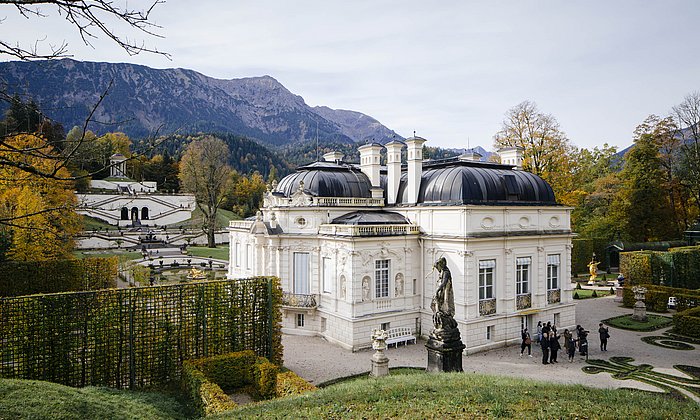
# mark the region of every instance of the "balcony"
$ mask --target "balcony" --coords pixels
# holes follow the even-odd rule
[[[341,225],[325,224],[320,226],[319,234],[339,236],[389,236],[412,235],[416,235],[420,234],[420,228],[416,225],[407,225],[403,224],[397,225]]]
[[[307,308],[312,309],[317,308],[318,304],[317,303],[316,295],[312,294],[295,294],[291,293],[283,292],[282,299],[282,305],[287,307],[302,308]]]
[[[559,289],[554,289],[552,290],[548,290],[547,293],[547,300],[548,304],[553,304],[561,302],[561,290]]]
[[[522,310],[530,308],[532,305],[531,293],[526,293],[528,294],[521,294],[516,296],[516,309],[518,310]]]
[[[480,316],[484,316],[491,315],[496,313],[496,301],[495,297],[490,299],[479,300],[479,312]]]
[[[249,231],[251,227],[252,227],[254,223],[253,221],[245,220],[233,220],[229,222],[229,227],[235,229],[239,229]]]

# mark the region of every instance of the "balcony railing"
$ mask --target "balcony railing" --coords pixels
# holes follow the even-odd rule
[[[497,299],[493,298],[492,299],[488,299],[482,300],[479,301],[479,314],[482,316],[491,315],[496,313],[496,300]]]
[[[550,304],[559,303],[561,300],[561,290],[559,289],[554,289],[552,290],[548,290],[547,293],[547,302]]]
[[[532,294],[528,293],[527,294],[523,294],[519,295],[516,296],[516,308],[517,310],[521,310],[530,308],[532,304],[531,301],[531,295]]]
[[[231,228],[248,230],[252,227],[254,223],[253,221],[245,220],[233,220],[229,222],[229,227]]]
[[[301,308],[315,308],[319,305],[317,305],[316,295],[312,294],[295,294],[291,293],[283,292],[282,301],[282,305],[285,306]]]
[[[343,225],[324,224],[320,226],[319,234],[323,234],[339,236],[387,236],[410,235],[415,235],[420,234],[420,226],[412,225]]]

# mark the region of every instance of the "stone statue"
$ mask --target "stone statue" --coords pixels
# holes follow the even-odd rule
[[[362,300],[365,301],[369,301],[370,299],[370,279],[368,276],[364,276],[362,280]]]
[[[395,281],[395,297],[402,297],[404,294],[404,277],[402,273],[398,273],[396,276]]]
[[[451,272],[447,266],[446,260],[443,256],[434,264],[434,268],[437,269],[440,274],[438,280],[438,286],[431,304],[431,308],[434,314],[440,312],[453,317],[455,314],[454,293],[453,292]]]

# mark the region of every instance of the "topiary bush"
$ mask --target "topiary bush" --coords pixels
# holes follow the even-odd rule
[[[609,291],[610,296],[611,295],[614,295],[615,293],[615,291],[613,287],[611,287]]]
[[[697,308],[688,309],[684,311],[676,313],[673,317],[674,327],[674,332],[678,334],[696,338],[700,338],[700,307],[695,307]]]
[[[596,290],[593,290],[591,296],[593,298],[599,297],[598,296]]]
[[[573,299],[580,299],[580,298],[577,292],[575,292],[573,296]]]
[[[577,284],[575,288],[578,290],[581,290],[582,288],[581,283],[577,282]]]
[[[303,379],[293,372],[289,370],[278,374],[277,379],[276,395],[279,397],[301,394],[310,391],[316,390],[316,387]]]

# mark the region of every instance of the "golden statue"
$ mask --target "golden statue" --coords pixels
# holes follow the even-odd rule
[[[190,271],[190,272],[187,276],[188,279],[193,280],[199,280],[206,279],[206,275],[205,275],[203,270],[200,270],[193,267]]]
[[[600,263],[600,262],[596,261],[594,256],[591,261],[587,266],[588,266],[590,275],[589,279],[589,283],[591,283],[595,281],[597,277],[597,273],[598,269],[597,268]]]

